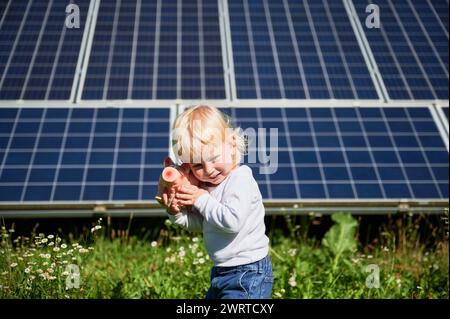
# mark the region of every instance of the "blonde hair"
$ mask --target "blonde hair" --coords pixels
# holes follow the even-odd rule
[[[178,115],[174,122],[173,127],[172,146],[177,160],[183,163],[189,162],[192,163],[196,145],[200,146],[205,145],[217,147],[223,143],[231,136],[235,139],[237,152],[234,158],[234,165],[238,165],[241,161],[246,151],[246,142],[241,129],[232,125],[231,118],[215,107],[206,105],[198,105],[187,108],[185,111]]]

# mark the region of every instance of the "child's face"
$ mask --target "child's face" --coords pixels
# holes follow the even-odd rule
[[[236,154],[236,144],[234,138],[231,138],[229,142],[223,144],[222,148],[206,148],[202,149],[201,162],[199,163],[191,163],[190,166],[193,173],[196,178],[201,181],[217,185],[221,183],[231,172],[236,166],[234,158]]]

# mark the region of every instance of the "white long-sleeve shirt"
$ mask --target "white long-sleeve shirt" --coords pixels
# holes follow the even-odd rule
[[[269,246],[269,240],[265,233],[264,215],[265,211],[262,201],[262,197],[257,183],[254,178],[251,169],[246,165],[241,165],[234,170],[218,185],[207,189],[209,193],[202,194],[195,202],[191,213],[184,210],[175,215],[168,214],[170,219],[173,223],[181,226],[192,232],[203,232],[204,242],[209,255],[216,266],[236,266],[250,263],[260,260],[268,254]]]

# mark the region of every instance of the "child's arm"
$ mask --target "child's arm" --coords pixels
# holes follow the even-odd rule
[[[186,229],[191,232],[202,232],[203,220],[203,216],[192,206],[190,213],[187,208],[179,205],[178,201],[175,197],[175,191],[171,190],[169,194],[164,193],[162,199],[163,203],[162,204],[166,209],[169,218],[173,223]]]
[[[189,212],[185,209],[181,209],[179,213],[175,215],[168,213],[169,218],[173,223],[182,227],[186,229],[191,232],[202,232],[203,228],[203,216],[193,207],[191,212]]]
[[[242,170],[242,174],[237,174],[230,177],[223,198],[223,203],[221,203],[211,195],[194,186],[185,186],[180,188],[176,195],[179,204],[184,205],[193,205],[205,219],[207,222],[212,224],[226,232],[233,233],[239,232],[250,214],[251,203],[255,194],[253,181],[250,170]]]

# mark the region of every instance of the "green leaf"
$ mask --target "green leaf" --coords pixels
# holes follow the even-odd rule
[[[324,246],[328,248],[332,254],[336,257],[340,256],[346,252],[355,250],[357,246],[357,242],[355,237],[357,225],[357,221],[349,214],[340,213],[332,214],[332,219],[335,223],[325,235],[322,242]]]

